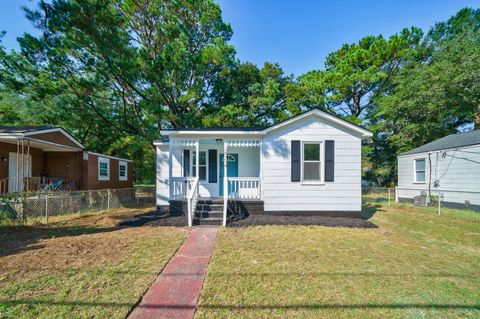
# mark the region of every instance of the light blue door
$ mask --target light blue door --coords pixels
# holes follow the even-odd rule
[[[227,157],[227,169],[228,177],[238,177],[238,154],[228,154]],[[220,158],[219,175],[219,187],[220,187],[219,191],[219,195],[223,197],[223,190],[224,162],[224,154],[219,154]],[[229,188],[229,192],[231,191]]]

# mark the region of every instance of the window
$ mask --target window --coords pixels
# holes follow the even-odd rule
[[[321,159],[320,155],[321,151],[321,143],[317,142],[305,142],[303,145],[303,181],[309,182],[310,181],[317,182],[321,182]]]
[[[423,158],[421,159],[416,159],[415,162],[415,182],[418,183],[424,183],[425,181],[425,159]]]
[[[108,158],[98,157],[98,180],[104,181],[108,181],[110,178],[110,161]]]
[[[207,159],[206,152],[204,151],[200,151],[199,154],[199,180],[202,181],[206,181],[207,171]],[[192,152],[192,176],[195,177],[196,175],[196,151]]]
[[[128,166],[127,162],[123,161],[119,161],[119,179],[120,181],[124,181],[128,180],[128,173],[127,166]]]

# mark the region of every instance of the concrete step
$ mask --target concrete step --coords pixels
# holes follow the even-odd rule
[[[222,225],[223,220],[222,218],[214,217],[210,217],[206,218],[194,218],[194,224],[197,225]]]
[[[223,216],[223,211],[198,211],[198,209],[195,213],[195,217],[202,218],[214,217],[218,217],[222,218]]]
[[[206,199],[198,198],[197,203],[198,204],[222,204],[223,206],[223,199]]]
[[[221,204],[206,204],[197,202],[197,204],[196,209],[200,211],[212,211],[223,210],[223,203]]]

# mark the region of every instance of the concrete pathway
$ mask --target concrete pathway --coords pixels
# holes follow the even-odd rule
[[[180,318],[193,318],[196,309],[196,305],[201,292],[209,261],[213,251],[217,231],[217,227],[195,227],[191,231],[187,238],[181,247],[172,258],[144,296],[141,302],[132,312],[129,317],[136,319],[140,318],[144,319],[149,318],[167,318],[171,319]]]

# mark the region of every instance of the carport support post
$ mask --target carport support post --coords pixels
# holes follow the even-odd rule
[[[228,191],[227,164],[228,143],[228,141],[224,140],[224,149],[223,164],[224,174],[223,179],[224,177],[223,186],[223,194],[224,198],[223,211],[223,226],[226,226],[227,221],[228,197]]]

